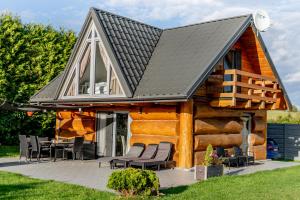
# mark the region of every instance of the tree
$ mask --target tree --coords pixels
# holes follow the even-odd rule
[[[39,24],[23,24],[20,18],[11,14],[4,14],[0,16],[0,98],[5,99],[10,102],[21,103],[27,103],[30,97],[61,72],[64,68],[67,62],[76,39],[74,32],[62,29],[57,30],[52,27]],[[4,143],[17,143],[17,135],[20,134],[50,134],[53,130],[55,117],[53,113],[40,113],[31,118],[26,116],[25,112],[7,112],[1,111],[0,118],[0,140]]]

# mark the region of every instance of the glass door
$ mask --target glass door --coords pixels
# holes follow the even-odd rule
[[[127,138],[128,132],[128,113],[116,113],[116,139],[115,148],[116,150],[115,155],[117,156],[121,156],[125,155],[127,147],[127,143],[128,137]]]
[[[97,112],[96,118],[97,116],[96,125],[96,133],[97,151],[97,155],[100,157],[106,156],[111,157],[113,154],[113,150],[112,146],[113,140],[113,132],[114,118],[114,114],[112,113]]]
[[[97,112],[96,134],[97,150],[97,155],[101,157],[105,156],[110,157],[120,156],[125,155],[127,150],[130,136],[129,129],[128,124],[129,126],[128,119],[129,121],[128,113],[123,112],[109,113],[101,112]]]

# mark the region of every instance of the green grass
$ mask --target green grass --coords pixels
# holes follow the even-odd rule
[[[207,181],[198,183],[191,186],[185,186],[161,191],[167,195],[162,199],[182,199],[186,200],[193,199],[198,199],[213,200],[218,199],[229,200],[233,199],[246,200],[257,200],[261,199],[265,200],[274,199],[283,200],[287,199],[292,200],[300,199],[300,166],[289,168],[259,172],[254,174],[242,176],[227,176],[211,179]]]
[[[17,146],[7,146],[1,145],[0,148],[0,158],[3,157],[14,157],[19,155],[19,147]]]
[[[89,199],[96,199],[101,200],[114,199],[115,195],[111,193],[98,191],[80,186],[52,181],[48,181],[30,178],[20,175],[12,173],[0,171],[0,200],[9,199],[34,200],[46,200],[63,199],[65,200],[70,199],[74,200]]]
[[[268,123],[282,123],[295,124],[299,124],[300,122],[300,112],[296,112],[280,111],[268,111],[267,114],[267,119]]]
[[[249,200],[267,200],[274,199],[287,200],[300,199],[300,166],[296,166],[296,167],[260,172],[254,174],[242,176],[225,176],[218,178],[209,179],[209,180],[192,185],[173,188],[161,191],[165,196],[149,198],[158,200],[179,199],[189,200],[196,199],[213,200],[217,199],[228,200],[234,199]],[[103,200],[110,199],[120,199],[120,198],[111,193],[98,191],[75,185],[29,178],[21,175],[0,171],[0,199],[20,199],[24,200],[37,199],[99,199]],[[140,199],[139,197],[133,199]]]

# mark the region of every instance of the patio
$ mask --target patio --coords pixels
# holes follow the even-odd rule
[[[18,158],[0,158],[0,170],[18,173],[31,177],[36,178],[49,180],[53,180],[80,185],[105,191],[109,191],[106,187],[107,180],[112,171],[107,165],[98,169],[98,164],[95,160],[85,161],[78,160],[72,161],[73,160],[63,161],[59,160],[56,162],[50,162],[46,160],[39,162],[35,162],[27,163],[22,161],[20,165]],[[166,188],[192,184],[196,182],[193,178],[193,172],[176,169],[172,169],[158,171],[156,172],[159,177],[161,185],[161,188]],[[224,174],[231,175],[243,175],[265,170],[269,170],[300,165],[300,162],[288,162],[272,161],[266,160],[268,161],[257,161],[256,165],[252,165],[247,167],[232,168],[229,171],[227,167]]]

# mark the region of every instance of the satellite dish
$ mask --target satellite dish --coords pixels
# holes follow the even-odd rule
[[[263,10],[259,10],[255,12],[253,16],[254,22],[254,24],[257,30],[262,32],[267,31],[267,30],[271,25],[270,17],[269,16],[267,12]]]

